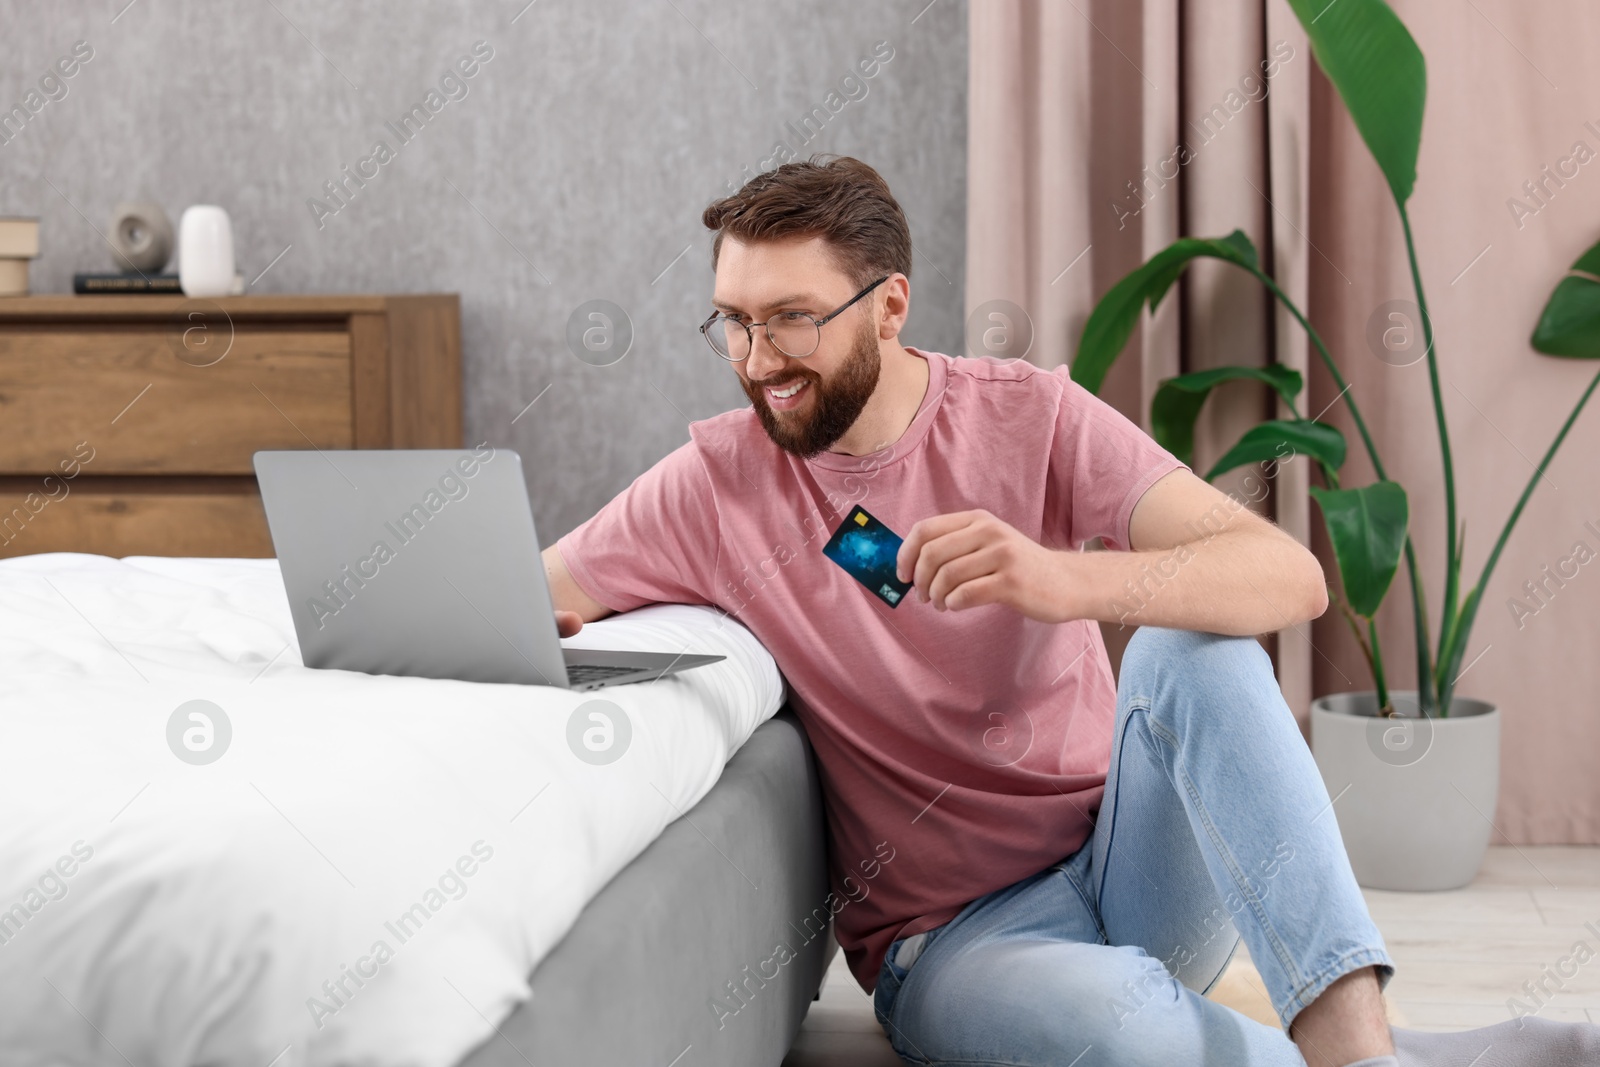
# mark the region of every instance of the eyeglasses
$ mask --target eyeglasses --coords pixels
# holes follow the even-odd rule
[[[844,304],[819,319],[804,312],[795,311],[783,312],[773,316],[765,323],[744,323],[721,312],[714,312],[699,328],[711,348],[721,357],[732,362],[739,362],[747,359],[753,346],[753,331],[757,326],[765,329],[769,341],[778,352],[793,358],[802,358],[813,354],[820,343],[820,328],[855,304],[891,276],[886,275],[864,288]]]

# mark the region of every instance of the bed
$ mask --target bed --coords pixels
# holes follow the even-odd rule
[[[772,658],[746,630],[709,608],[660,604],[593,623],[567,642],[575,647],[684,648],[728,659],[665,679],[595,693],[309,670],[301,665],[275,560],[45,554],[0,561],[0,900],[0,1061],[9,1064],[334,1065],[779,1064],[832,956],[820,796],[812,757]],[[609,761],[579,755],[596,721],[626,741]]]

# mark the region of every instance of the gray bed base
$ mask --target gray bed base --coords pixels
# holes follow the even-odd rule
[[[573,927],[532,973],[532,995],[459,1067],[780,1067],[837,947],[828,918],[823,809],[812,751],[798,722],[787,707],[759,728],[729,761],[717,783],[695,807],[674,822],[588,904]]]

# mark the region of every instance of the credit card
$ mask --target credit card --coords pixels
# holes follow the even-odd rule
[[[857,505],[834,532],[823,550],[824,554],[891,607],[896,607],[913,583],[899,581],[896,576],[896,558],[904,539]]]

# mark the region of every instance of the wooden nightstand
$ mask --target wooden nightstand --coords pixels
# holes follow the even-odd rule
[[[454,294],[396,296],[252,296],[200,300],[163,296],[34,296],[0,300],[0,557],[56,551],[127,555],[268,557],[274,554],[250,461],[257,449],[462,447],[459,298]]]

